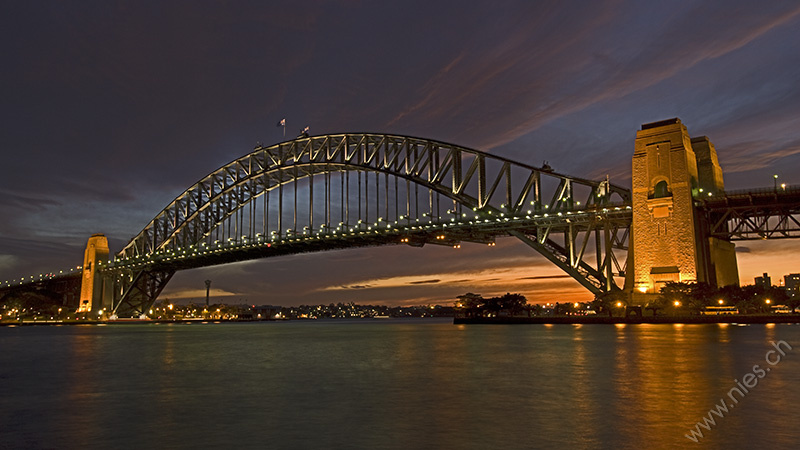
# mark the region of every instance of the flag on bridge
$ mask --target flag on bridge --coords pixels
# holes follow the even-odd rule
[[[286,126],[286,119],[284,118],[280,120],[277,125],[279,127],[283,127],[283,135],[285,138]]]

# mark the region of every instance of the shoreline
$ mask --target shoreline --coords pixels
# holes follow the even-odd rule
[[[507,317],[453,317],[453,324],[458,325],[495,324],[504,325],[527,324],[678,324],[789,324],[800,323],[800,313],[795,314],[711,315],[638,317],[606,316],[539,316],[527,317],[521,316]],[[75,321],[45,320],[14,322],[8,321],[0,323],[0,327],[37,326],[125,325],[142,324],[206,324],[303,321],[311,319],[200,319],[166,320],[160,319],[144,320],[135,319],[131,320],[99,321]]]
[[[597,316],[545,316],[523,317],[454,317],[454,324],[718,324],[722,323],[737,324],[800,323],[800,314],[780,314],[747,315],[729,314],[727,315],[689,316],[621,317]]]
[[[272,322],[286,321],[288,319],[182,319],[178,320],[150,319],[124,319],[120,320],[71,320],[67,321],[63,320],[33,320],[17,322],[0,322],[0,327],[5,326],[9,326],[13,327],[20,326],[62,326],[85,325],[120,325],[143,324],[200,324],[233,323]]]

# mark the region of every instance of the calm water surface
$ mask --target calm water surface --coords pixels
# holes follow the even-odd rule
[[[384,449],[647,448],[798,448],[800,441],[800,326],[784,325],[721,326],[717,325],[578,325],[456,326],[449,321],[392,319],[381,321],[327,321],[221,324],[0,327],[0,448],[167,448]],[[749,373],[754,373],[754,365],[771,369],[721,418],[695,444],[684,436]],[[792,346],[773,367],[765,362],[774,342],[782,340]]]

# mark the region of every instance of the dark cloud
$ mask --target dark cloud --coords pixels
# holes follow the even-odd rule
[[[343,289],[354,289],[358,290],[361,289],[367,289],[371,286],[367,285],[352,285],[350,286],[342,286]]]
[[[429,280],[413,281],[409,283],[415,285],[424,284],[434,284],[439,283],[442,281],[438,279],[430,279],[432,280]]]

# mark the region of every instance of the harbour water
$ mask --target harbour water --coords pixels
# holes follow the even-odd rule
[[[70,448],[473,449],[601,448],[795,448],[800,440],[800,325],[453,325],[450,320],[426,319],[350,320],[206,324],[0,327],[0,448]],[[722,401],[729,405],[706,430],[695,425]],[[703,436],[689,440],[690,430],[699,430]]]

